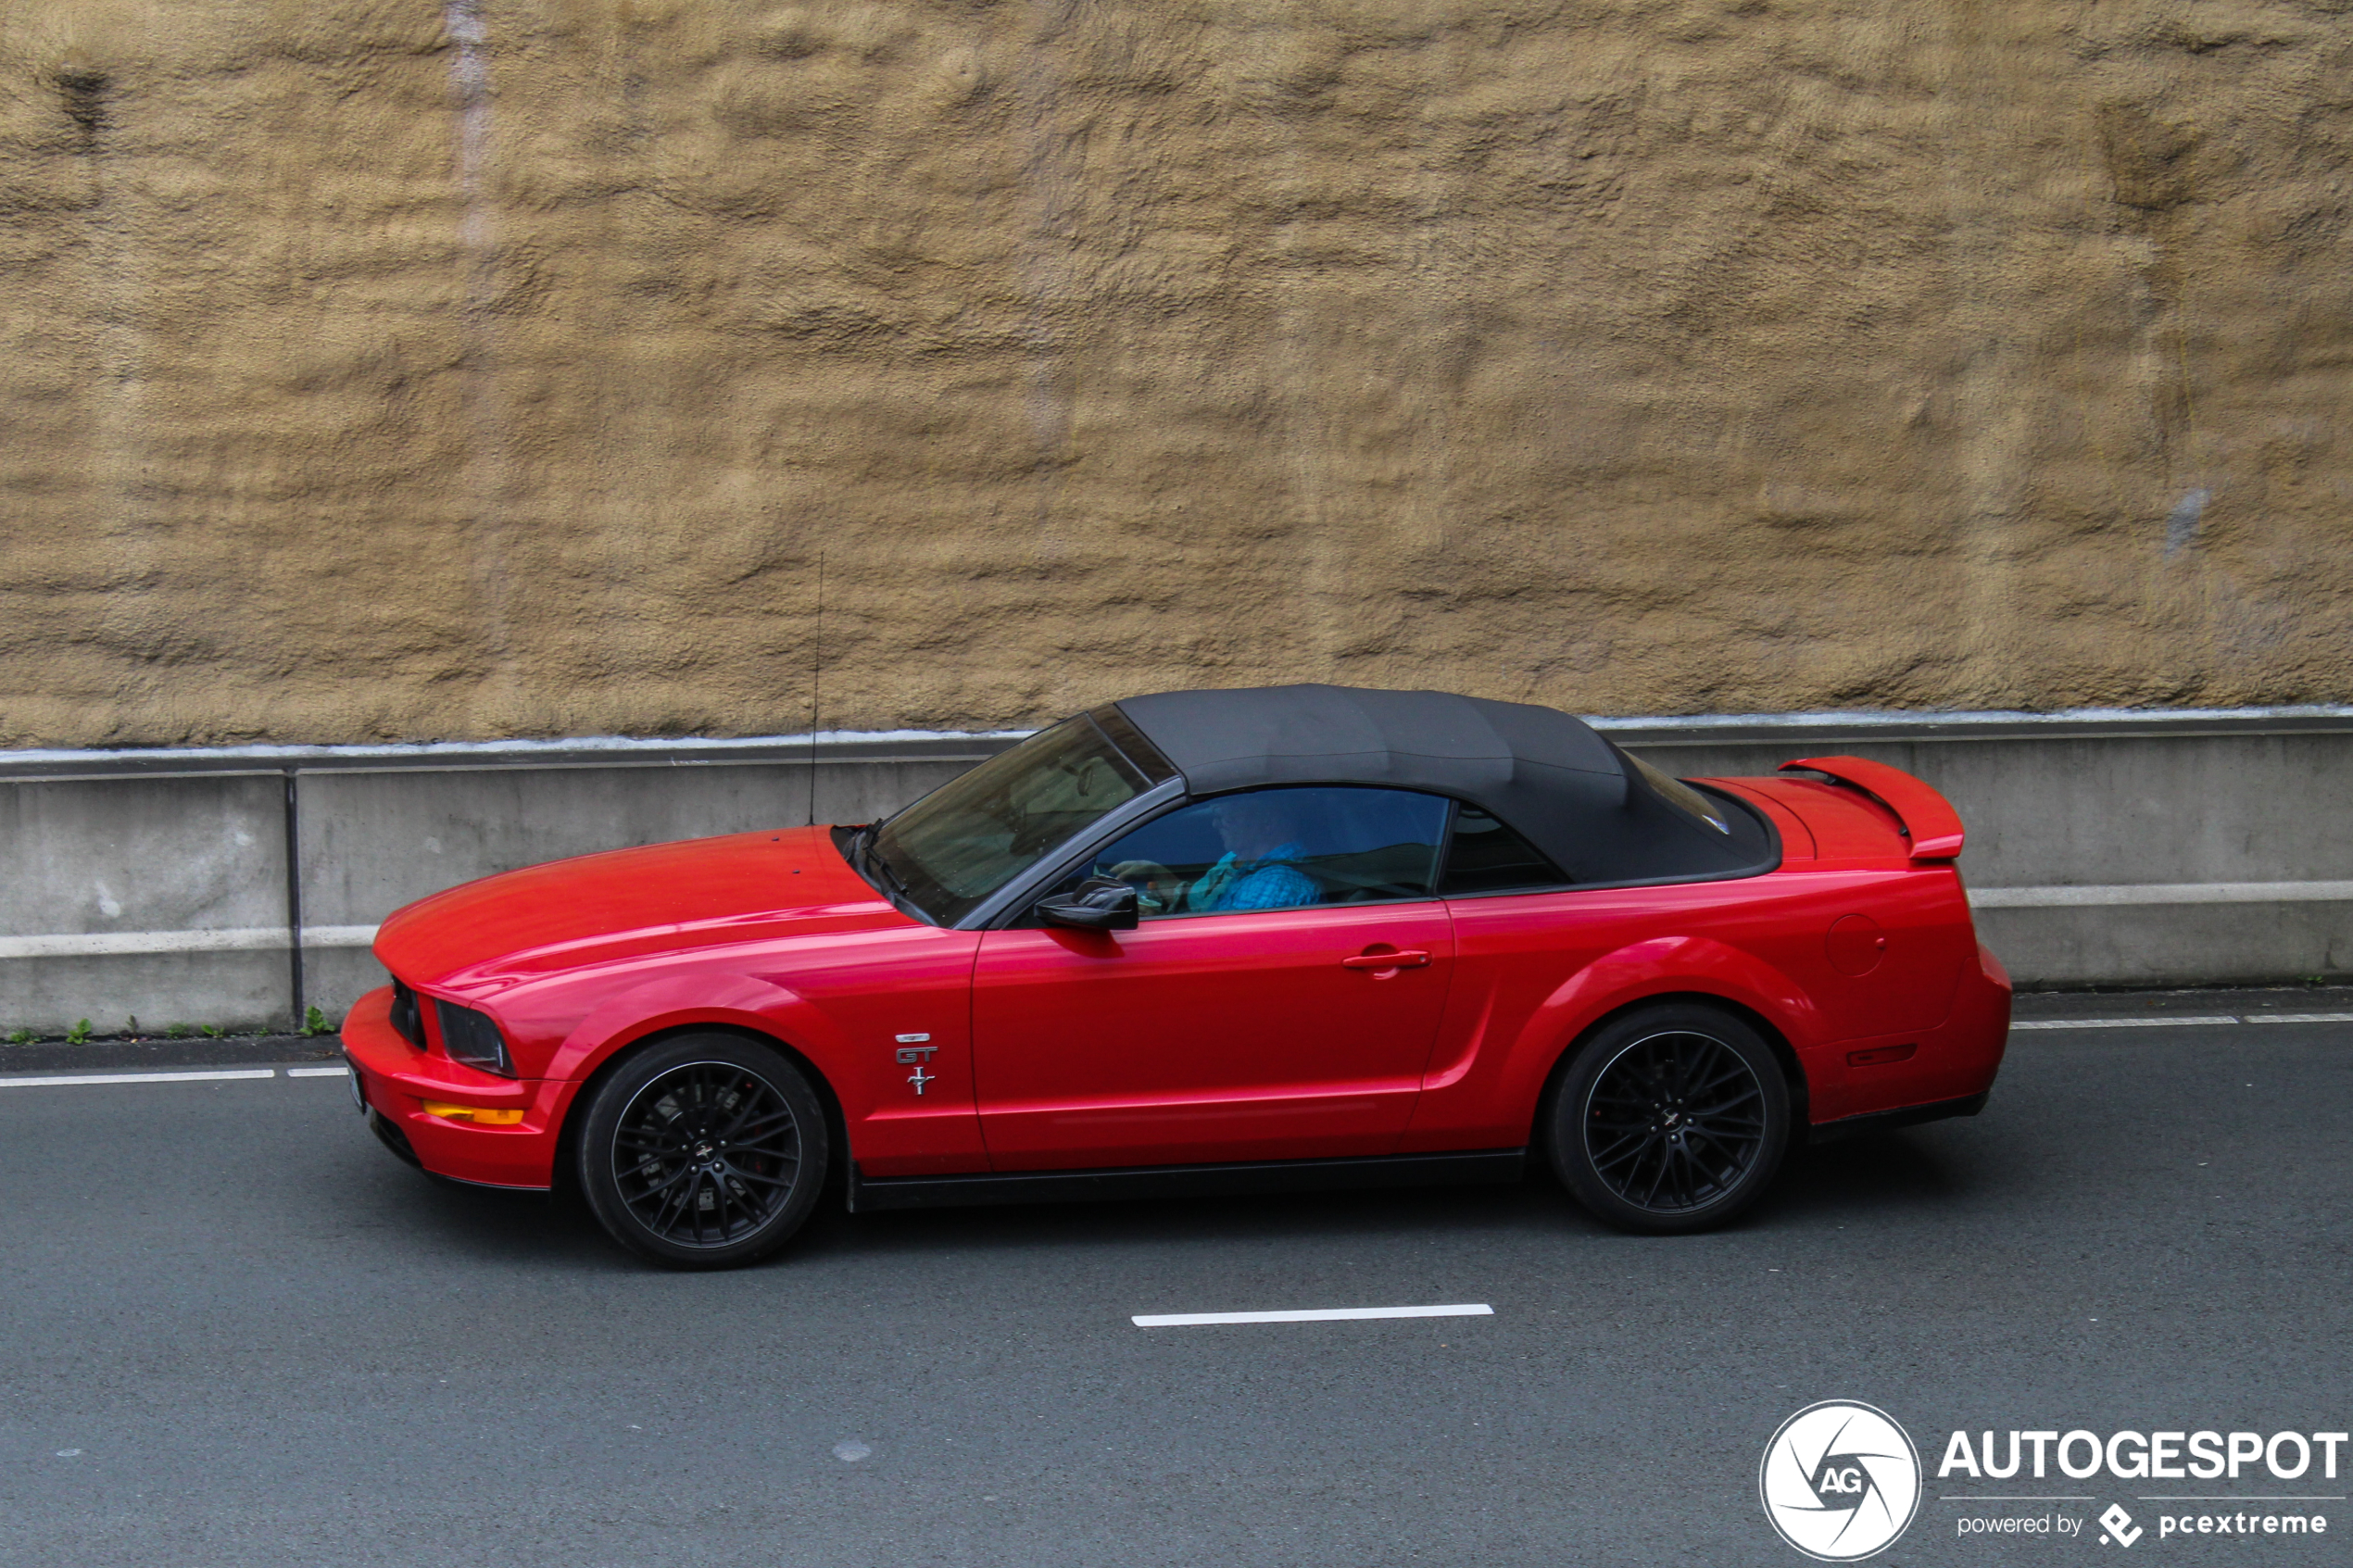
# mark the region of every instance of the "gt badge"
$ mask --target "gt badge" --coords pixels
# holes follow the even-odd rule
[[[918,1098],[923,1096],[927,1084],[936,1080],[936,1075],[926,1074],[924,1065],[934,1056],[937,1047],[927,1044],[930,1038],[929,1033],[911,1033],[895,1035],[899,1047],[896,1053],[897,1061],[902,1065],[913,1065],[916,1070],[908,1079]]]

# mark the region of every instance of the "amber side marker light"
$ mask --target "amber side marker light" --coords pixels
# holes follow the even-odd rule
[[[1894,1063],[1909,1060],[1917,1051],[1917,1043],[1871,1048],[1850,1052],[1847,1058],[1850,1066],[1866,1066]]]
[[[469,1120],[481,1125],[510,1125],[519,1123],[525,1114],[522,1108],[502,1109],[471,1107],[441,1102],[422,1101],[422,1110],[434,1116],[453,1120]]]

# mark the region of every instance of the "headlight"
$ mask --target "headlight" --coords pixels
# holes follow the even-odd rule
[[[444,1052],[450,1060],[503,1076],[513,1077],[515,1073],[501,1035],[493,1020],[484,1013],[436,998]]]

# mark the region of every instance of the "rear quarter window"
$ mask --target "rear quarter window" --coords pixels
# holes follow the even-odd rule
[[[1453,897],[1556,887],[1567,884],[1571,880],[1523,837],[1494,816],[1478,808],[1464,805],[1457,808],[1440,884],[1441,896]]]

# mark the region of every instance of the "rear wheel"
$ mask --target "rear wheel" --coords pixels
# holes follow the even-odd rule
[[[804,1073],[776,1049],[738,1036],[709,1034],[674,1037],[629,1059],[598,1086],[586,1111],[578,1148],[580,1187],[593,1213],[615,1240],[649,1260],[675,1268],[722,1268],[749,1263],[781,1247],[805,1222],[824,1183],[829,1148],[824,1109]]]
[[[1620,1229],[1645,1234],[1685,1234],[1724,1223],[1753,1203],[1775,1174],[1790,1137],[1789,1087],[1774,1053],[1754,1027],[1728,1010],[1693,1002],[1639,1009],[1605,1024],[1577,1052],[1554,1099],[1548,1142],[1555,1169],[1577,1199],[1598,1218]]]

